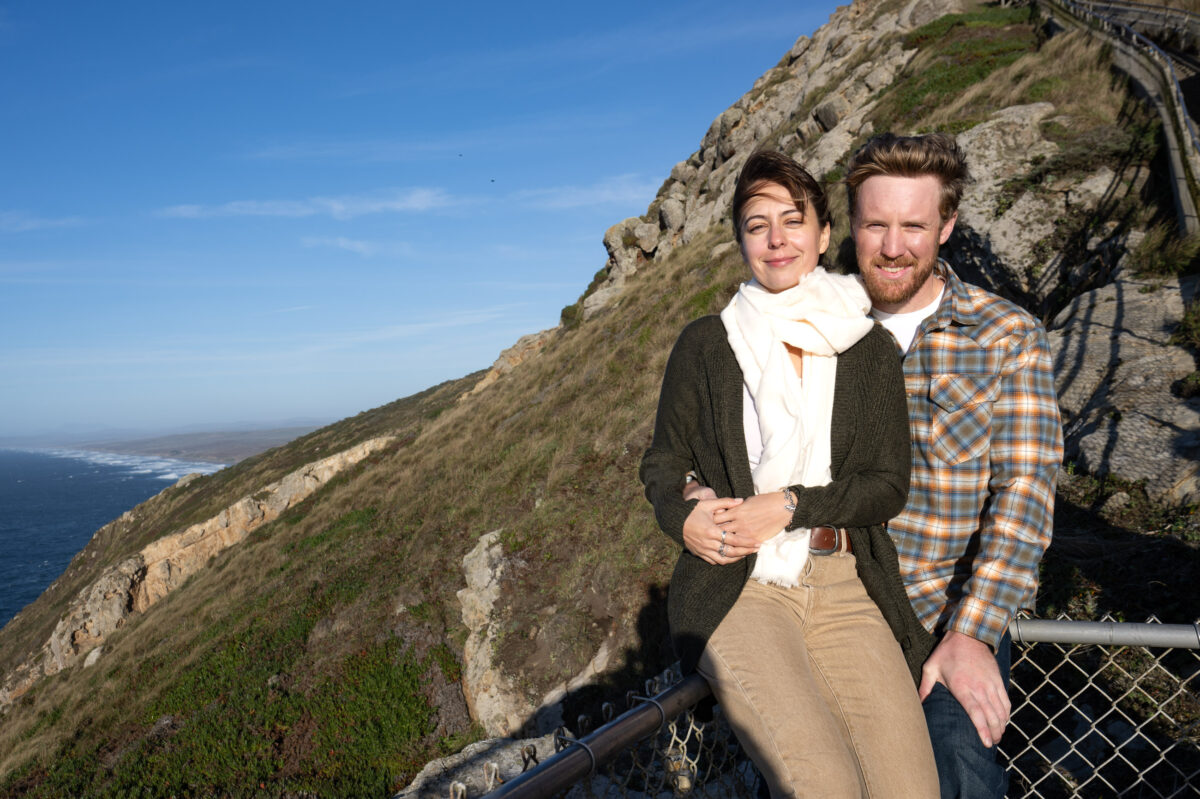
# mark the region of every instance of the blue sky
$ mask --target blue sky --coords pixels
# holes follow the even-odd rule
[[[694,151],[712,119],[742,95],[795,41],[826,22],[836,3],[760,2],[749,12],[730,2],[595,3],[229,2],[186,3],[0,2],[0,435],[106,428],[165,430],[342,418],[484,367],[521,335],[553,326],[605,261],[602,234],[611,224],[643,212],[673,165]]]

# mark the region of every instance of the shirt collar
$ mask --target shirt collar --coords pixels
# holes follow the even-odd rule
[[[961,281],[947,262],[939,257],[934,268],[934,274],[944,281],[945,288],[941,302],[933,317],[933,323],[938,329],[946,328],[953,324],[968,326],[979,324],[981,320],[980,313],[969,295],[966,284]]]

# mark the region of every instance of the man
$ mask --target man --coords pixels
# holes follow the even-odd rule
[[[874,307],[872,313],[894,336],[902,353],[913,447],[912,478],[907,506],[887,527],[897,547],[905,588],[918,616],[939,641],[924,666],[919,689],[935,753],[943,797],[1004,796],[1007,773],[994,750],[1008,720],[1009,622],[1016,610],[1033,606],[1037,585],[1037,566],[1051,536],[1055,478],[1062,455],[1062,436],[1046,332],[1028,313],[1002,298],[961,281],[937,253],[953,231],[963,188],[969,177],[965,158],[952,137],[940,134],[906,137],[883,134],[867,142],[850,160],[847,181],[858,266]]]

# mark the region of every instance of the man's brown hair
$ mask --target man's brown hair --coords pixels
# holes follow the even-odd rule
[[[940,133],[933,133],[916,136],[897,136],[888,132],[871,138],[852,157],[848,166],[846,181],[851,216],[855,214],[858,188],[871,176],[923,177],[928,175],[937,178],[940,184],[939,214],[943,223],[948,220],[957,212],[965,185],[970,179],[965,156],[951,135]]]
[[[741,223],[742,211],[751,198],[757,195],[765,183],[776,183],[786,189],[802,215],[807,213],[806,208],[811,205],[820,227],[831,224],[832,220],[825,192],[812,175],[793,159],[777,151],[762,150],[752,153],[743,166],[736,184],[732,202],[732,219],[736,240],[740,245],[742,238]]]

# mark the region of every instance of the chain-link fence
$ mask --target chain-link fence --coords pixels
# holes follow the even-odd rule
[[[1012,720],[1000,746],[1010,763],[1010,796],[1045,798],[1075,796],[1195,797],[1200,794],[1200,655],[1193,627],[1191,648],[1162,648],[1140,645],[1101,645],[1044,641],[1015,646],[1010,698],[1013,704]]]
[[[1200,791],[1200,626],[1116,623],[1107,618],[1103,624],[1079,622],[1027,622],[1013,626],[1012,719],[1000,746],[1010,766],[1010,797],[1195,797]],[[683,680],[668,672],[645,686],[649,699],[628,695],[629,711],[615,720],[613,707],[604,708],[604,726],[578,740],[561,737],[561,752],[535,769],[499,787],[488,796],[544,797],[566,791],[568,797],[752,797],[757,796],[759,777],[717,712],[717,719],[701,723],[694,713],[694,703],[708,695],[698,676]],[[660,721],[656,732],[645,733],[646,717]]]

